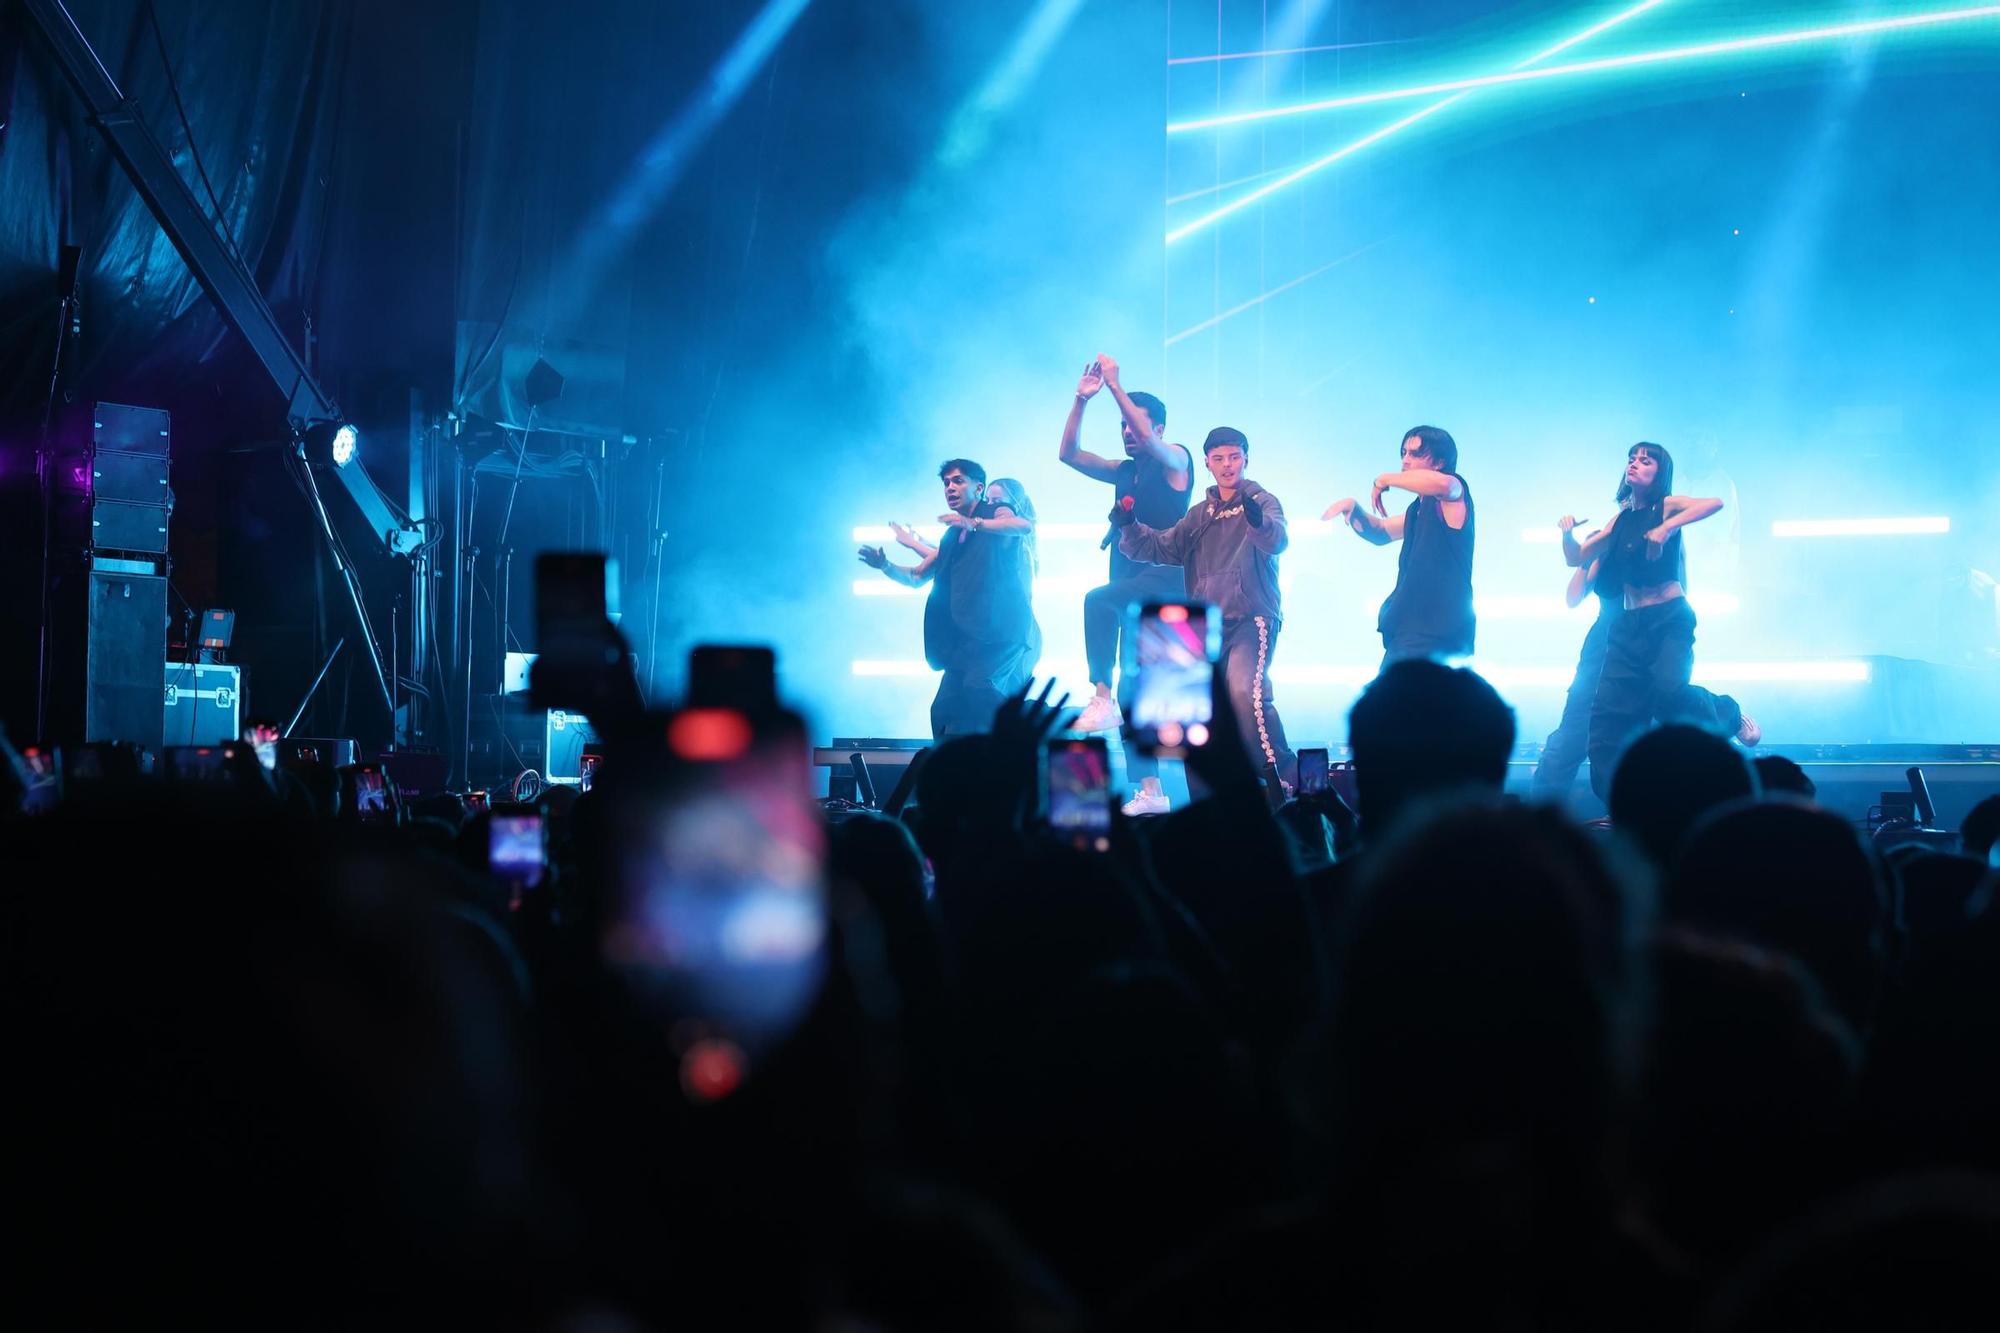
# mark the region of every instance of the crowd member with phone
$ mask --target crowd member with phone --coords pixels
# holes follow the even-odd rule
[[[1223,617],[1221,653],[1230,704],[1257,766],[1272,765],[1284,785],[1296,783],[1296,764],[1272,698],[1268,671],[1282,623],[1276,562],[1288,544],[1285,515],[1277,498],[1244,475],[1248,451],[1247,436],[1232,427],[1216,427],[1204,440],[1204,460],[1215,482],[1178,523],[1162,531],[1141,521],[1128,498],[1112,508],[1111,521],[1121,529],[1120,547],[1130,558],[1183,567],[1190,600],[1211,602]]]
[[[1040,656],[1041,636],[1031,605],[1034,520],[1024,493],[1016,482],[1001,504],[988,499],[985,468],[970,459],[950,459],[939,468],[949,512],[939,517],[947,530],[934,548],[899,527],[899,540],[922,557],[916,566],[895,565],[878,545],[860,547],[860,560],[907,587],[932,583],[924,621],[926,659],[931,667],[943,673],[930,713],[935,739],[987,731],[997,706],[1027,683]]]
[[[1114,485],[1116,503],[1131,499],[1137,520],[1157,529],[1170,528],[1186,514],[1193,494],[1191,453],[1185,446],[1166,441],[1166,406],[1153,394],[1123,390],[1116,361],[1102,354],[1084,369],[1060,440],[1059,460],[1087,477]],[[1112,731],[1122,725],[1136,682],[1136,647],[1127,626],[1127,609],[1136,604],[1179,601],[1187,595],[1182,569],[1133,559],[1120,548],[1115,527],[1108,531],[1102,544],[1110,550],[1108,582],[1084,595],[1085,656],[1094,691],[1073,728],[1081,732]],[[1080,448],[1080,428],[1089,401],[1101,390],[1109,389],[1120,410],[1124,459],[1118,462]],[[1127,778],[1139,781],[1140,789],[1125,809],[1128,814],[1164,814],[1169,808],[1153,757],[1128,748],[1126,759]]]

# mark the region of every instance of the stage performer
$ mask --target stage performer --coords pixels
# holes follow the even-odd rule
[[[1586,754],[1589,720],[1605,658],[1611,625],[1623,611],[1622,588],[1600,577],[1602,558],[1575,567],[1566,592],[1566,603],[1573,609],[1589,595],[1597,599],[1597,613],[1583,642],[1576,670],[1557,728],[1547,737],[1530,785],[1536,799],[1559,804],[1566,803]],[[1558,523],[1566,559],[1573,559],[1581,548],[1574,531],[1580,521],[1566,514]]]
[[[1032,508],[1016,482],[1001,504],[987,495],[985,469],[969,459],[950,459],[939,468],[949,511],[938,519],[946,528],[936,547],[923,543],[904,527],[894,526],[899,540],[922,557],[916,566],[894,565],[879,546],[861,546],[858,558],[904,586],[932,585],[925,611],[924,635],[927,662],[943,674],[930,712],[934,739],[987,731],[999,704],[1027,683],[1040,656],[1042,639],[1031,605],[1034,558]]]
[[[1630,449],[1613,521],[1567,556],[1579,569],[1601,560],[1599,578],[1621,590],[1623,611],[1608,630],[1605,661],[1590,713],[1587,744],[1592,789],[1607,799],[1616,760],[1626,745],[1655,722],[1692,724],[1754,747],[1762,731],[1733,698],[1691,684],[1696,618],[1684,594],[1685,570],[1679,529],[1722,511],[1721,499],[1672,495],[1673,461],[1666,448],[1644,441]]]
[[[1165,405],[1150,393],[1123,390],[1116,360],[1103,354],[1084,369],[1060,440],[1059,460],[1086,476],[1113,485],[1116,502],[1132,499],[1137,520],[1157,529],[1169,529],[1187,513],[1192,495],[1192,457],[1186,446],[1167,442]],[[1086,593],[1083,606],[1086,661],[1094,692],[1072,729],[1084,732],[1116,730],[1123,724],[1123,708],[1136,684],[1136,648],[1126,631],[1129,607],[1151,601],[1171,601],[1186,597],[1185,575],[1179,567],[1136,560],[1124,553],[1113,528],[1101,544],[1110,551],[1108,582]],[[1113,461],[1079,447],[1080,427],[1089,401],[1102,389],[1109,389],[1120,410],[1124,460]],[[1164,814],[1169,808],[1153,758],[1127,750],[1126,775],[1140,786],[1126,807],[1127,814]]]
[[[1112,511],[1112,522],[1121,528],[1120,547],[1132,559],[1184,568],[1188,598],[1216,605],[1222,617],[1228,694],[1255,764],[1275,766],[1280,782],[1288,787],[1296,784],[1296,764],[1273,701],[1268,672],[1282,624],[1277,559],[1289,543],[1285,516],[1277,497],[1242,475],[1247,462],[1248,438],[1234,428],[1218,427],[1208,433],[1204,446],[1205,462],[1216,483],[1174,526],[1160,530],[1137,519],[1135,505],[1122,500]]]
[[[1473,652],[1475,633],[1472,581],[1475,530],[1473,498],[1458,469],[1458,448],[1450,433],[1434,426],[1420,426],[1407,431],[1402,441],[1400,470],[1381,474],[1374,483],[1368,512],[1352,498],[1336,501],[1322,517],[1344,519],[1355,533],[1376,546],[1402,540],[1396,586],[1379,611],[1378,628],[1386,648],[1382,666],[1404,658],[1422,657],[1437,660],[1467,657]],[[1415,497],[1402,514],[1390,516],[1383,500],[1385,490],[1409,490]]]

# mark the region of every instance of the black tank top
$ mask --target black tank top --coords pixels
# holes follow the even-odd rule
[[[1119,504],[1128,496],[1134,497],[1134,515],[1138,521],[1156,529],[1171,528],[1184,517],[1195,493],[1190,455],[1184,446],[1174,445],[1189,457],[1188,488],[1176,491],[1171,485],[1168,470],[1150,457],[1128,458],[1119,464],[1114,481],[1116,499]],[[1151,567],[1122,554],[1115,527],[1108,536],[1110,544],[1110,577],[1114,580],[1124,577],[1135,568]]]
[[[1599,572],[1599,584],[1608,593],[1616,589],[1620,594],[1625,586],[1648,587],[1684,579],[1683,551],[1680,530],[1676,529],[1667,539],[1658,559],[1648,559],[1646,534],[1665,520],[1663,499],[1647,507],[1625,511],[1619,515],[1612,537],[1612,545]]]
[[[1378,631],[1392,638],[1420,637],[1472,651],[1476,628],[1471,581],[1475,536],[1473,498],[1462,477],[1458,477],[1466,508],[1464,524],[1455,530],[1445,520],[1439,498],[1419,495],[1406,509],[1397,585],[1383,605],[1378,620]]]
[[[956,650],[964,644],[1029,645],[1039,656],[1040,630],[1032,612],[1033,556],[1027,539],[987,533],[971,533],[952,527],[941,537],[938,557],[933,566],[933,587],[925,609],[925,653],[933,669],[943,669],[953,661]],[[984,501],[973,510],[973,516],[987,520],[996,516],[996,505]]]

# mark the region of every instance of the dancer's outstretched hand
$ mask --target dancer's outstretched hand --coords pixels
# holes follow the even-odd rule
[[[1371,493],[1371,508],[1376,515],[1383,518],[1387,518],[1387,511],[1383,498],[1384,493],[1389,487],[1391,480],[1387,474],[1375,480]]]
[[[877,570],[887,569],[888,563],[886,555],[882,547],[865,545],[860,547],[857,553],[859,559],[865,564]]]
[[[1351,516],[1357,505],[1357,501],[1352,498],[1345,498],[1337,501],[1322,514],[1322,521],[1351,520]]]
[[[907,548],[914,550],[921,550],[923,545],[911,528],[896,522],[891,521],[888,525],[896,541]]]
[[[1109,385],[1116,386],[1120,384],[1118,363],[1111,357],[1105,354],[1099,354],[1096,363],[1102,382]]]

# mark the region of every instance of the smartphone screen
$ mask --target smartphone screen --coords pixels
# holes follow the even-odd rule
[[[812,793],[810,750],[800,721],[754,729],[749,716],[727,710],[707,709],[675,713],[665,726],[674,756],[660,772],[626,772],[605,792],[622,851],[602,945],[607,962],[633,992],[668,1023],[703,1034],[704,1052],[680,1051],[683,1088],[692,1096],[713,1100],[721,1085],[700,1072],[747,1067],[791,1031],[817,998],[828,965],[824,830]]]
[[[59,802],[61,789],[60,784],[59,756],[52,750],[31,746],[22,749],[20,753],[26,786],[21,807],[24,813],[33,814],[44,813],[56,807]]]
[[[1059,738],[1048,741],[1045,751],[1046,800],[1050,827],[1079,845],[1101,850],[1108,848],[1108,837],[1111,827],[1111,775],[1106,739],[1093,736],[1081,738]]]
[[[1212,712],[1211,669],[1220,652],[1220,616],[1204,603],[1148,603],[1139,610],[1135,628],[1139,679],[1128,718],[1132,737],[1145,753],[1178,758],[1207,742]]]
[[[1329,751],[1323,748],[1307,748],[1298,751],[1298,789],[1301,795],[1323,791],[1327,788],[1329,769]]]
[[[357,818],[363,822],[387,822],[391,815],[387,777],[380,769],[370,766],[357,766],[350,770],[353,784],[354,808]]]
[[[534,808],[521,806],[504,806],[493,811],[489,818],[489,866],[493,873],[506,882],[528,888],[537,887],[545,877],[547,860],[546,849],[546,833],[543,816]]]
[[[586,792],[593,790],[597,773],[602,761],[602,755],[586,751],[579,757],[579,789]]]

